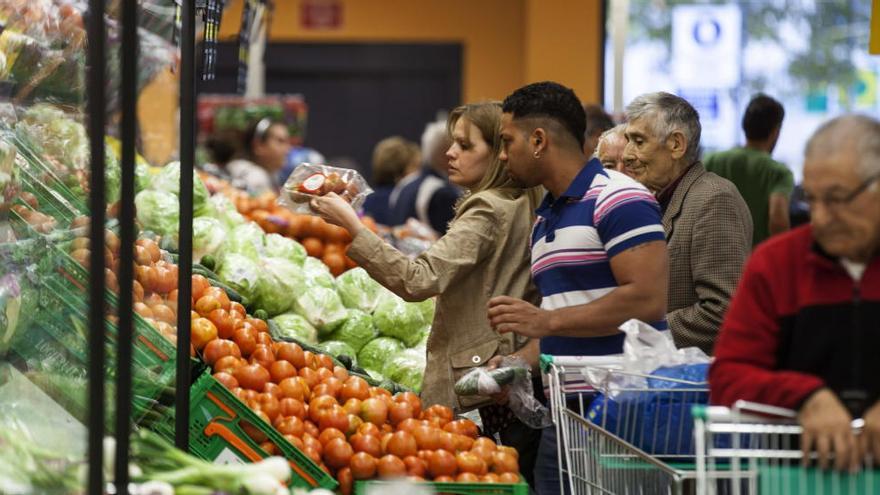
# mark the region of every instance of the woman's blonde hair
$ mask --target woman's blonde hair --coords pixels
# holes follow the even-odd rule
[[[458,204],[472,194],[489,190],[501,190],[515,198],[523,194],[528,194],[531,210],[536,209],[543,195],[543,188],[539,187],[522,189],[509,174],[506,164],[500,160],[500,153],[502,145],[501,134],[501,125],[502,107],[500,102],[493,101],[462,105],[456,108],[451,112],[447,121],[447,133],[452,137],[453,129],[460,119],[464,119],[478,130],[481,136],[491,149],[490,163],[485,174],[478,184],[467,191]]]

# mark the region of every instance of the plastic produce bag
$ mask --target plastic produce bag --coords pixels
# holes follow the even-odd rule
[[[152,178],[151,185],[152,189],[169,193],[179,196],[181,167],[180,162],[175,161],[167,164],[161,168],[161,171]],[[195,217],[201,216],[211,213],[212,204],[208,201],[209,195],[207,189],[195,170],[193,170],[193,212]]]
[[[179,220],[179,202],[177,197],[169,193],[151,190],[139,192],[135,197],[137,218],[144,230],[149,230],[161,235],[170,237],[176,242],[178,236]]]
[[[228,229],[233,229],[248,222],[238,211],[235,207],[234,203],[227,197],[222,194],[216,194],[209,199],[212,206],[211,215],[225,224]]]
[[[340,356],[347,356],[352,359],[352,362],[356,367],[357,363],[357,353],[350,345],[344,342],[333,340],[328,340],[318,344],[317,347],[327,354],[337,358]]]
[[[549,410],[535,398],[529,366],[522,358],[507,356],[502,359],[499,368],[489,370],[485,367],[475,368],[459,379],[454,386],[455,394],[462,396],[490,396],[500,393],[506,385],[508,393],[508,406],[517,418],[525,424],[536,429],[547,427],[551,425]]]
[[[323,287],[329,289],[335,289],[335,280],[328,267],[319,259],[312,257],[307,257],[303,264],[302,270],[307,284],[314,287]]]
[[[374,314],[374,322],[380,333],[385,336],[397,338],[409,347],[413,347],[418,344],[423,335],[421,331],[426,325],[419,305],[415,303],[408,303],[395,295],[382,299],[376,308]]]
[[[294,297],[294,310],[299,314],[305,317],[312,325],[318,329],[320,335],[328,335],[344,323],[348,316],[348,312],[334,290],[322,287],[314,287]]]
[[[363,204],[367,195],[373,192],[362,176],[354,170],[323,165],[315,165],[307,163],[303,163],[296,168],[282,187],[278,203],[297,213],[315,215],[309,206],[310,200],[317,196],[323,196],[333,192],[352,204],[355,209],[359,209]]]
[[[236,227],[229,234],[225,252],[242,255],[255,260],[263,255],[265,246],[265,232],[255,223],[250,222]]]
[[[703,351],[695,347],[677,349],[669,332],[662,332],[645,323],[632,318],[618,327],[626,334],[621,372],[614,372],[604,368],[592,367],[585,368],[581,371],[589,383],[598,389],[606,391],[613,397],[619,389],[645,389],[648,385],[646,377],[659,368],[679,365],[709,363],[710,359]]]

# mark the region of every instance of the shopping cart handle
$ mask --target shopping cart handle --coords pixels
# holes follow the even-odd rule
[[[540,368],[543,373],[549,373],[550,368],[554,361],[552,355],[541,354],[539,358],[539,362]]]

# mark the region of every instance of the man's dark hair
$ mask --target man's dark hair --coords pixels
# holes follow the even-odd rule
[[[514,119],[527,118],[543,118],[550,119],[561,125],[582,148],[584,144],[584,135],[586,127],[586,118],[583,106],[573,90],[554,82],[540,82],[524,86],[516,90],[504,100],[502,108],[503,112],[512,114]]]
[[[771,97],[764,94],[758,94],[751,99],[745,111],[742,121],[742,127],[745,133],[747,139],[760,141],[769,138],[772,133],[777,127],[781,126],[784,116],[784,109],[781,103]]]
[[[586,125],[585,136],[598,136],[616,126],[610,114],[606,113],[602,106],[595,104],[589,104],[584,106],[584,109],[586,117]]]

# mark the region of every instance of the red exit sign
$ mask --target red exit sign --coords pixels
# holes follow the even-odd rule
[[[343,7],[342,0],[302,0],[300,12],[300,24],[303,29],[314,30],[331,30],[341,28],[343,12]]]

